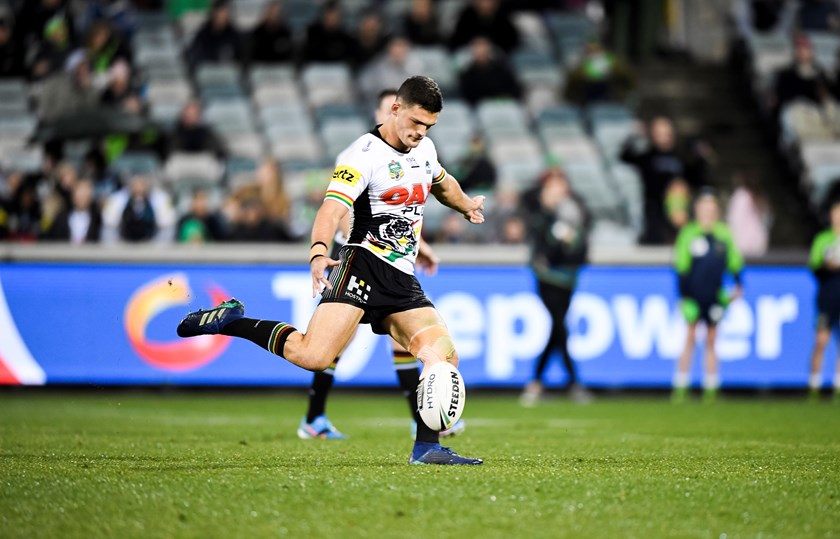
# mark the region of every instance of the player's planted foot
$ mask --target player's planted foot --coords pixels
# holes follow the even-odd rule
[[[302,418],[297,431],[297,434],[300,439],[325,439],[342,440],[347,439],[347,436],[337,430],[331,422],[327,419],[325,415],[320,415],[314,419],[311,423],[306,421],[306,417]]]
[[[809,388],[808,395],[808,401],[811,403],[815,403],[819,402],[821,394],[821,392],[819,388]]]
[[[196,312],[192,312],[182,319],[177,328],[177,334],[183,338],[201,335],[211,335],[220,334],[223,328],[228,324],[244,317],[245,312],[243,304],[234,298],[224,302],[214,308],[206,311],[200,309]]]
[[[440,432],[440,437],[443,438],[455,436],[464,432],[465,428],[465,424],[463,419],[459,419],[453,426]]]
[[[703,393],[702,402],[705,404],[712,404],[716,402],[718,398],[718,389],[704,389]]]
[[[538,403],[543,393],[543,385],[539,380],[535,380],[528,383],[525,387],[520,397],[520,402],[521,406],[530,408],[531,407],[535,407]]]
[[[483,464],[483,459],[464,457],[459,455],[449,448],[436,443],[422,442],[415,442],[414,448],[409,459],[409,464],[467,465],[479,465]]]
[[[587,404],[591,403],[594,397],[592,393],[584,387],[579,384],[573,384],[569,390],[569,395],[571,399],[575,402],[579,404]]]
[[[672,389],[671,400],[672,404],[681,404],[685,403],[688,397],[689,387],[676,387]]]

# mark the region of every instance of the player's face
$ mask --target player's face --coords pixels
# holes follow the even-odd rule
[[[411,148],[417,147],[432,126],[436,123],[439,113],[434,113],[427,111],[418,105],[404,106],[397,101],[392,109],[392,113],[395,113],[396,128],[397,134],[400,140],[406,147]]]
[[[701,226],[709,226],[718,220],[719,214],[718,202],[712,196],[704,196],[695,203],[695,214],[697,220]]]
[[[383,124],[388,117],[392,113],[392,108],[396,100],[396,95],[386,95],[380,100],[378,108],[375,111],[375,123],[378,125]]]

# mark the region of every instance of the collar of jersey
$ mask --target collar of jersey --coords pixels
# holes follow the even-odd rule
[[[404,152],[396,148],[387,142],[382,136],[379,130],[382,124],[377,124],[370,133],[380,139],[384,143],[395,151],[403,155],[407,155],[411,150],[410,148],[408,152]]]

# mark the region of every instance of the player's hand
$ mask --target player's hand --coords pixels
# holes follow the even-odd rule
[[[311,261],[310,266],[313,284],[313,298],[315,297],[324,290],[324,288],[332,290],[332,286],[326,278],[326,269],[339,265],[339,261],[330,258],[326,256],[320,256]]]
[[[438,258],[431,249],[420,249],[417,256],[416,263],[421,272],[426,275],[436,275],[440,262]]]
[[[465,218],[473,224],[479,224],[483,223],[485,219],[483,214],[484,206],[484,201],[486,197],[482,195],[478,195],[471,199],[472,203],[470,207],[463,213]]]

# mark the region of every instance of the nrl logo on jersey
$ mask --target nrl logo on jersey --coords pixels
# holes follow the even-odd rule
[[[389,176],[393,179],[398,180],[404,176],[404,172],[400,163],[394,160],[392,160],[388,165],[389,172]]]

